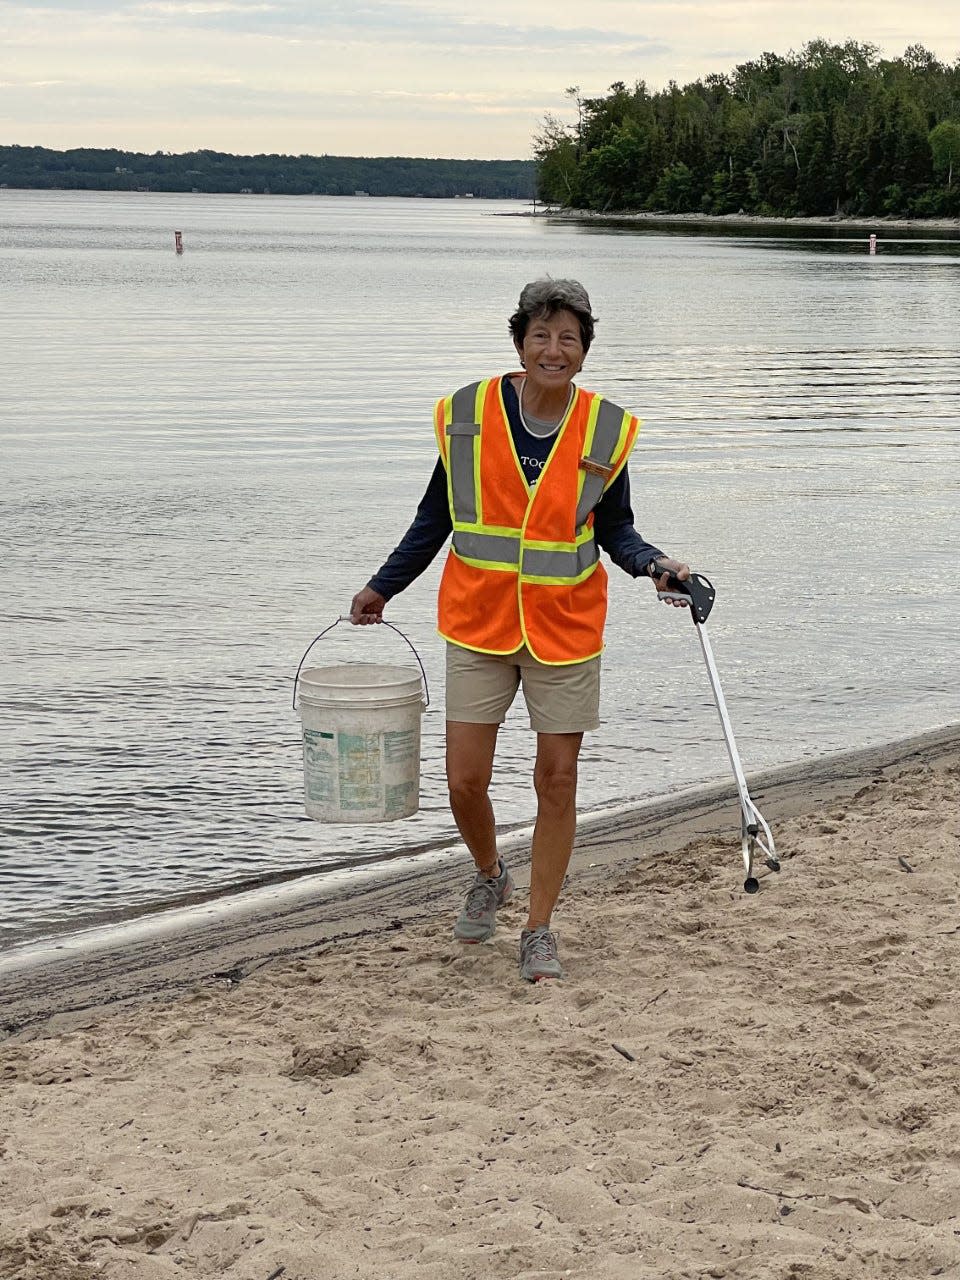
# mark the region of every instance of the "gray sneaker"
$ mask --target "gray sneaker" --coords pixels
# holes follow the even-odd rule
[[[534,930],[523,930],[521,934],[520,947],[520,977],[527,981],[536,982],[546,978],[560,979],[563,975],[558,956],[557,940],[554,933],[546,926],[541,926]]]
[[[499,859],[500,872],[497,877],[489,878],[478,871],[474,883],[467,896],[462,911],[454,926],[454,937],[462,943],[479,943],[492,936],[496,928],[496,916],[498,908],[509,900],[514,890],[514,883],[504,862]]]

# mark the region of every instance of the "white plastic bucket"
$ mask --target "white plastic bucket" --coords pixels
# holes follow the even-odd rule
[[[299,673],[299,705],[303,738],[305,805],[309,817],[338,823],[370,823],[402,819],[416,813],[419,807],[421,714],[425,707],[420,671],[410,667],[361,663],[308,669]]]

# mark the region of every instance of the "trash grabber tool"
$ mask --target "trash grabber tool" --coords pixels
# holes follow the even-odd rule
[[[743,887],[747,893],[757,893],[760,884],[754,874],[754,862],[758,854],[762,856],[767,867],[773,871],[780,870],[773,837],[767,823],[750,797],[736,745],[734,736],[705,624],[715,602],[716,590],[703,574],[692,573],[687,581],[682,581],[656,563],[658,577],[666,571],[669,575],[666,591],[658,591],[658,598],[665,600],[679,600],[688,605],[699,639],[737,787],[741,811],[742,853],[746,876]]]

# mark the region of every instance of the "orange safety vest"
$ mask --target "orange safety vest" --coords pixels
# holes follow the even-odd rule
[[[577,389],[536,486],[528,486],[515,448],[502,397],[500,376],[468,385],[436,404],[435,427],[440,455],[446,469],[453,537],[440,585],[437,628],[443,637],[461,647],[490,654],[509,654],[526,645],[536,659],[550,665],[567,665],[587,660],[602,652],[608,581],[593,534],[594,508],[626,463],[637,436],[639,420],[596,393]]]

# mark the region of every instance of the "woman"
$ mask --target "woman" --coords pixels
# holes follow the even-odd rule
[[[481,942],[495,932],[497,909],[513,894],[513,880],[497,849],[495,817],[488,794],[499,727],[521,684],[537,744],[534,778],[538,813],[532,840],[529,915],[520,942],[520,974],[528,982],[563,976],[551,919],[569,863],[575,837],[577,764],[584,732],[599,726],[600,662],[606,607],[606,573],[599,561],[599,548],[631,576],[653,576],[663,590],[670,572],[685,580],[690,569],[644,541],[632,524],[627,466],[640,421],[604,398],[574,384],[593,339],[595,321],[586,291],[577,281],[545,279],[526,284],[509,326],[522,370],[474,383],[437,402],[435,428],[440,456],[412,526],[382,568],[353,599],[350,616],[356,625],[381,622],[385,604],[424,571],[452,532],[453,540],[439,589],[438,628],[447,641],[446,766],[452,812],[477,872],[453,933],[463,943]]]

